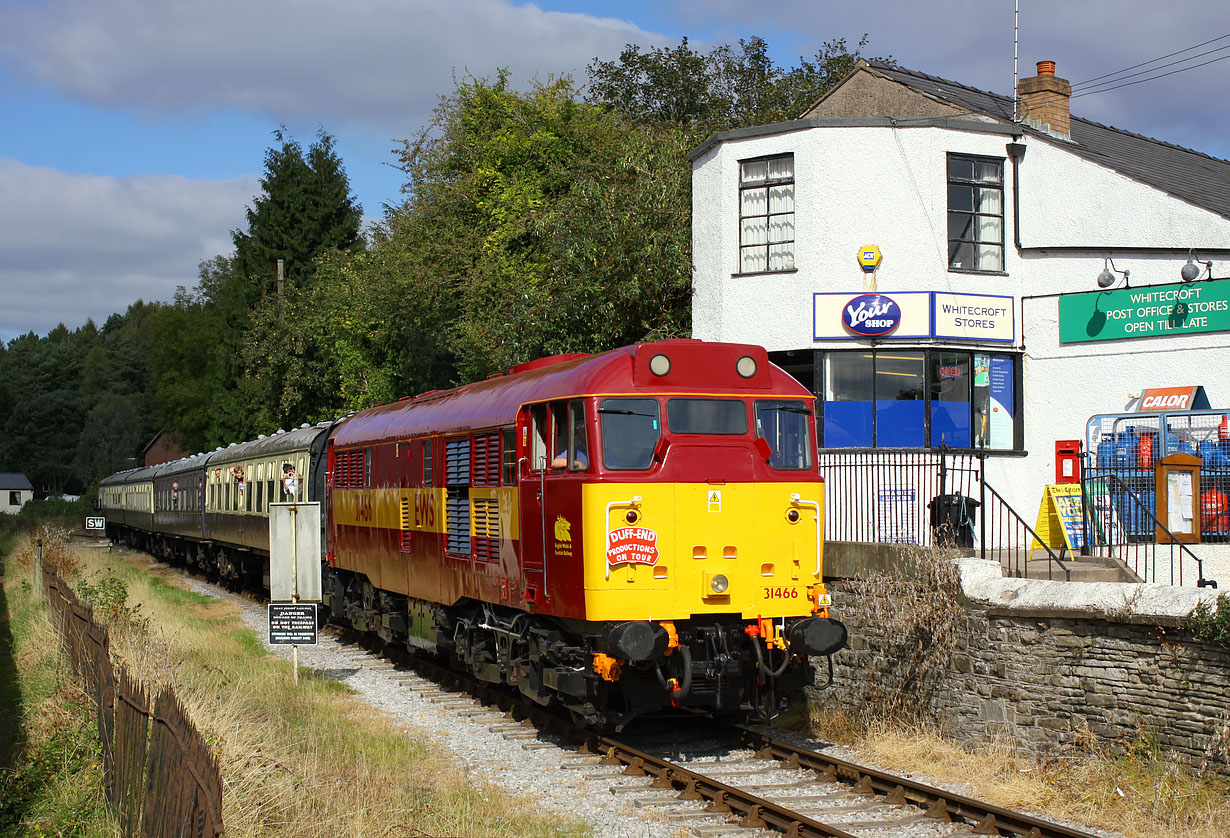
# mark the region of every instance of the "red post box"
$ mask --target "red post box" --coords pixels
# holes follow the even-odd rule
[[[1081,440],[1056,440],[1055,445],[1055,484],[1066,484],[1079,483],[1081,479]]]

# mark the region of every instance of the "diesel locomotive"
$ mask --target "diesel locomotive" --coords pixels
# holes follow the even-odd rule
[[[824,485],[815,466],[814,397],[754,346],[671,339],[590,355],[552,356],[466,386],[429,393],[176,462],[112,475],[103,482],[99,499],[114,537],[238,584],[268,585],[268,504],[316,500],[322,504],[323,598],[330,619],[441,659],[486,681],[507,685],[540,704],[561,706],[593,726],[619,727],[646,713],[685,712],[765,718],[778,712],[786,695],[813,682],[813,659],[831,657],[847,640],[843,624],[829,616],[829,596],[822,581]]]

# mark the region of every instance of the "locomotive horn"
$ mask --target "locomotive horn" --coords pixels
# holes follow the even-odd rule
[[[645,621],[631,621],[616,625],[608,631],[607,638],[608,647],[615,656],[630,661],[645,661],[662,655],[667,648],[668,638],[666,631],[659,625]]]
[[[831,655],[845,646],[848,633],[843,623],[830,618],[810,617],[793,625],[789,630],[788,635],[791,652],[814,656]]]

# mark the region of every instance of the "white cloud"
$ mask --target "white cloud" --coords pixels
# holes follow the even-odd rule
[[[77,175],[0,159],[0,305],[0,340],[33,330],[41,335],[61,321],[73,329],[91,317],[100,325],[112,312],[121,311],[138,299],[169,300],[178,285],[195,286],[198,262],[232,250],[230,230],[244,225],[243,209],[261,189],[256,177],[221,181],[197,180],[174,176],[147,176],[124,178]]]
[[[675,19],[707,28],[729,26],[764,36],[778,52],[786,48],[792,64],[799,54],[811,58],[823,42],[844,36],[851,48],[868,32],[870,55],[890,55],[905,67],[997,93],[1012,93],[1015,6],[1011,0],[877,0],[864,4],[822,0],[781,0],[751,9],[743,0],[672,0]],[[1036,61],[1055,60],[1057,74],[1076,84],[1230,33],[1230,5],[1220,0],[1083,0],[1025,0],[1020,3],[1019,76],[1034,76]],[[1230,156],[1230,110],[1220,107],[1230,75],[1230,59],[1162,79],[1071,99],[1073,114],[1219,156]],[[1230,46],[1229,38],[1139,69],[1156,68],[1202,51]],[[1228,50],[1193,61],[1197,63],[1228,54]]]
[[[504,0],[256,0],[46,0],[35,6],[9,4],[0,14],[0,52],[24,75],[79,100],[103,106],[133,106],[161,111],[185,108],[233,108],[284,122],[356,123],[396,132],[421,124],[441,93],[451,91],[453,75],[491,75],[499,67],[509,67],[518,81],[571,71],[580,79],[595,55],[615,55],[625,43],[664,40],[630,23],[613,18],[545,11],[534,5],[515,6]]]

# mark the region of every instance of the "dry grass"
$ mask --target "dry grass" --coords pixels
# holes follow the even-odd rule
[[[545,818],[534,810],[533,801],[513,799],[491,788],[475,788],[450,759],[413,740],[390,719],[354,698],[343,684],[302,674],[295,684],[288,664],[267,654],[253,632],[244,626],[235,607],[181,589],[173,577],[151,565],[143,554],[118,553],[107,556],[84,549],[73,551],[85,579],[122,578],[135,619],[113,626],[113,654],[151,688],[171,684],[218,756],[223,779],[223,818],[230,838],[276,834],[288,838],[328,835],[336,838],[394,836],[449,836],[453,838],[487,838],[491,836],[581,836],[586,830],[579,822]]]
[[[1038,759],[1004,742],[975,747],[961,746],[932,731],[877,724],[863,730],[841,713],[813,718],[815,735],[853,746],[864,760],[890,770],[922,775],[942,784],[965,784],[969,795],[1001,806],[1124,833],[1131,838],[1156,838],[1224,838],[1230,830],[1230,780],[1200,775],[1192,769],[1164,758],[1160,751],[1142,740],[1122,754],[1093,750]]]

